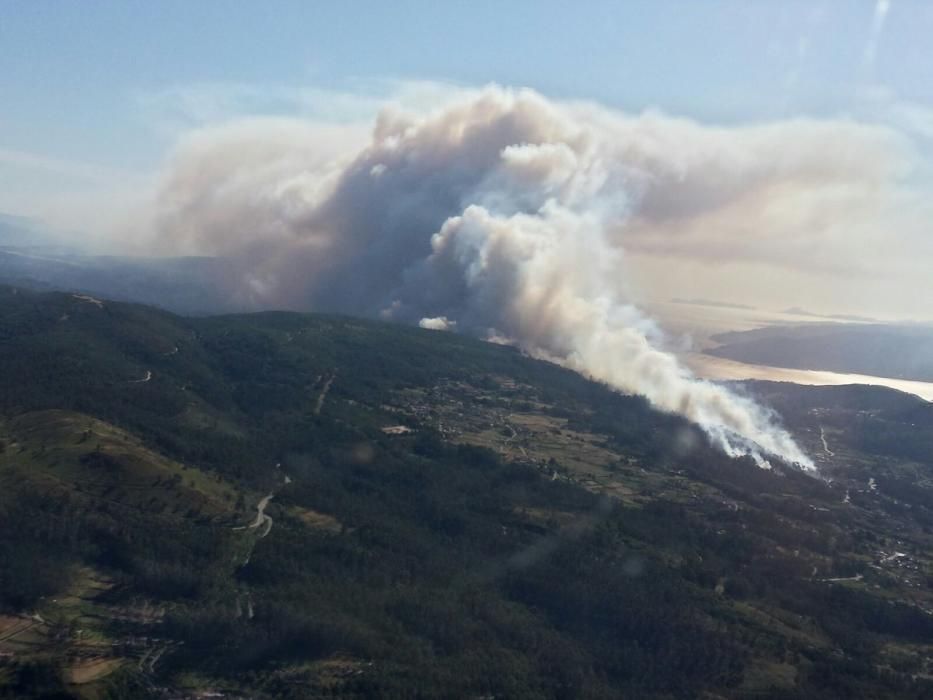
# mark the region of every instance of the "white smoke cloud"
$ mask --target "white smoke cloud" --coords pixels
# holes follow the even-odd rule
[[[754,127],[713,128],[651,112],[633,117],[586,104],[553,103],[533,92],[491,88],[468,95],[430,113],[416,115],[384,109],[369,132],[303,123],[259,120],[195,134],[181,147],[169,167],[159,200],[157,244],[164,251],[230,255],[239,262],[241,274],[230,291],[256,306],[326,309],[373,315],[504,340],[578,370],[621,390],[644,394],[658,407],[694,419],[729,455],[752,454],[763,466],[769,453],[810,468],[812,463],[767,411],[720,386],[698,380],[667,351],[659,327],[634,306],[623,271],[623,249],[643,254],[742,259],[834,259],[814,254],[825,238],[838,243],[847,226],[871,216],[880,192],[907,167],[900,142],[889,130],[846,122],[791,121]]]
[[[419,327],[424,329],[448,331],[454,330],[457,326],[457,322],[451,320],[444,316],[428,318],[423,318],[418,322]]]
[[[890,247],[890,227],[882,224],[905,219],[905,215],[894,216],[895,186],[911,166],[906,144],[890,129],[843,121],[796,120],[754,127],[715,129],[664,118],[641,120],[631,137],[639,142],[652,139],[651,150],[644,148],[636,157],[647,160],[637,167],[648,174],[637,208],[622,222],[617,234],[629,252],[709,261],[740,260],[828,271],[863,269],[877,264],[885,255],[866,260],[865,247]],[[917,225],[908,223],[907,232],[917,231]]]

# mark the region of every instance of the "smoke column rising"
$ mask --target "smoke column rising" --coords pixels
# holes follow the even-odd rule
[[[293,122],[260,123],[193,137],[171,162],[158,202],[158,244],[163,251],[227,255],[236,261],[241,275],[230,292],[253,305],[338,310],[506,340],[535,355],[556,361],[622,391],[643,394],[658,408],[693,419],[728,455],[750,455],[763,467],[772,454],[811,470],[813,464],[767,410],[725,388],[693,377],[672,355],[662,350],[660,330],[627,299],[621,262],[628,235],[645,237],[645,221],[677,219],[708,200],[733,200],[749,182],[768,182],[792,166],[746,155],[780,148],[768,130],[745,133],[739,149],[729,142],[722,153],[692,150],[691,126],[666,118],[635,120],[593,106],[556,104],[532,92],[487,88],[424,117],[383,110],[369,134],[351,129],[321,133],[312,126]],[[823,171],[835,167],[817,154],[803,165]]]

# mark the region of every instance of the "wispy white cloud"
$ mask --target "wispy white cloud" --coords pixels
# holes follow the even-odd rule
[[[296,117],[327,123],[347,123],[369,121],[389,104],[401,109],[421,112],[445,104],[455,95],[462,95],[468,88],[450,83],[422,80],[373,79],[359,80],[341,88],[276,84],[224,83],[201,83],[174,85],[155,90],[138,91],[135,100],[143,120],[159,131],[173,135],[191,129],[247,117],[265,116]]]
[[[930,104],[903,97],[893,88],[885,84],[871,83],[859,87],[855,92],[852,112],[860,119],[885,125],[910,139],[917,154],[916,159],[921,166],[926,161],[927,170],[933,167],[933,108]]]
[[[887,18],[892,4],[891,0],[876,0],[868,37],[863,55],[863,60],[866,67],[871,74],[874,70],[879,43],[883,34]]]

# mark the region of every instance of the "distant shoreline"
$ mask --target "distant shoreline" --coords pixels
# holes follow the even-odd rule
[[[700,353],[693,353],[683,357],[684,363],[699,377],[712,380],[761,380],[790,382],[805,385],[838,385],[857,384],[882,386],[918,396],[928,401],[933,401],[933,382],[916,381],[819,370],[808,370],[785,368],[745,363]]]

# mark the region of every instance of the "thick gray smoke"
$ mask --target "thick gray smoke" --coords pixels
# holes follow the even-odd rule
[[[663,348],[659,329],[628,301],[621,260],[628,233],[644,240],[647,220],[667,225],[692,211],[718,207],[752,186],[770,187],[791,166],[768,129],[750,130],[730,153],[695,152],[685,124],[661,117],[636,120],[590,106],[553,104],[535,93],[489,88],[424,117],[384,111],[369,134],[334,129],[323,136],[313,126],[284,122],[251,125],[199,137],[179,150],[159,199],[159,244],[170,251],[221,254],[237,259],[242,276],[231,291],[257,306],[327,309],[376,316],[512,342],[530,353],[557,361],[618,389],[645,395],[655,406],[693,419],[729,455],[751,454],[764,467],[770,454],[812,469],[812,463],[766,410],[718,385],[697,379]],[[809,161],[819,176],[828,169],[846,170],[850,163],[821,158],[819,152]]]

